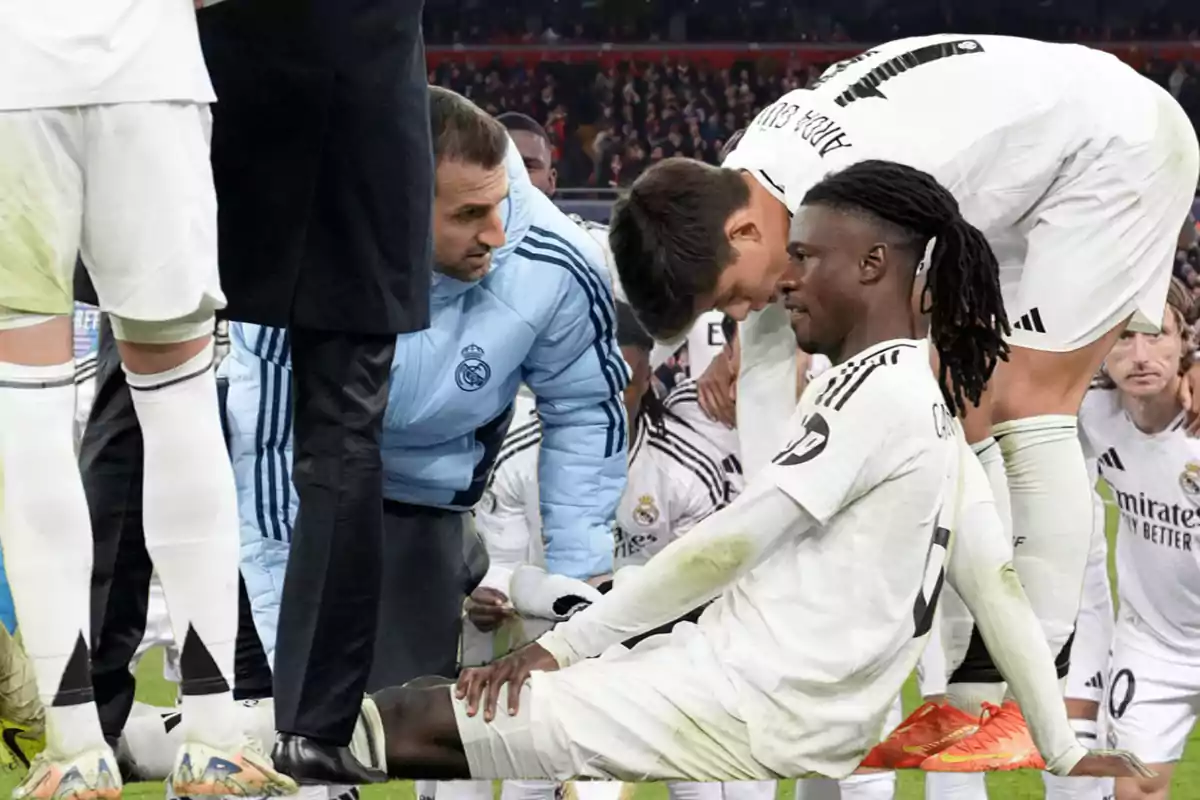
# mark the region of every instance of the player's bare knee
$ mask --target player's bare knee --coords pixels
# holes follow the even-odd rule
[[[1155,777],[1149,779],[1133,778],[1118,778],[1115,783],[1115,800],[1166,800],[1169,795],[1171,773],[1169,767],[1165,765],[1149,765],[1159,774]]]
[[[384,731],[388,772],[391,777],[414,776],[414,767],[431,767],[445,755],[444,750],[461,751],[450,687],[444,686],[430,686],[422,688],[404,686],[387,688],[372,695],[380,714]],[[441,777],[430,774],[420,777]]]
[[[1079,698],[1073,698],[1067,697],[1064,702],[1068,718],[1072,720],[1087,720],[1094,721],[1098,719],[1100,705],[1097,701]]]
[[[68,316],[51,316],[19,313],[0,308],[0,362],[25,366],[53,366],[70,362],[73,356],[72,335],[72,318]]]
[[[114,335],[126,371],[138,375],[153,375],[170,372],[197,358],[210,347],[214,326],[214,318],[212,312],[206,311],[178,319],[162,321],[143,321],[111,316]]]

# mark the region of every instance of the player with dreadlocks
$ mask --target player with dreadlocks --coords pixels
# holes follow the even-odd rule
[[[851,775],[881,735],[888,711],[925,647],[944,579],[956,587],[999,650],[1015,694],[1034,709],[1030,723],[1057,774],[1135,775],[1136,762],[1124,755],[1090,753],[1075,742],[1060,700],[1053,661],[1030,606],[1012,576],[1005,536],[987,492],[986,482],[931,370],[929,341],[916,340],[911,305],[918,265],[928,236],[940,237],[930,271],[944,274],[928,283],[935,302],[958,289],[964,306],[936,327],[935,346],[946,355],[947,395],[963,403],[977,396],[1002,351],[1003,314],[990,249],[928,176],[897,166],[869,164],[832,177],[812,191],[791,225],[788,304],[796,330],[794,342],[835,364],[807,386],[786,431],[789,442],[730,505],[706,518],[605,595],[532,643],[485,667],[464,671],[455,687],[399,687],[378,692],[364,706],[375,751],[355,754],[398,778],[513,778],[736,781],[819,774],[839,779]],[[898,217],[884,204],[854,198],[881,197],[879,183],[896,179],[934,199]],[[627,649],[622,643],[712,601],[696,624],[682,622]],[[973,535],[951,547],[961,516]]]
[[[654,336],[668,336],[700,312],[715,307],[743,320],[738,428],[747,475],[768,461],[791,404],[795,365],[784,308],[770,302],[787,267],[787,218],[822,177],[865,159],[886,159],[927,171],[959,201],[962,216],[983,233],[999,259],[1001,291],[1011,320],[1008,355],[962,421],[967,438],[982,464],[1014,548],[1013,563],[1064,675],[1092,536],[1091,491],[1078,434],[1078,408],[1094,374],[1123,329],[1154,331],[1161,324],[1177,228],[1191,207],[1200,165],[1195,129],[1170,94],[1109,54],[1082,47],[1003,37],[946,34],[888,42],[832,67],[811,89],[791,91],[761,111],[720,170],[673,158],[644,171],[614,211],[609,239],[628,301]],[[1010,751],[1027,753],[1022,768],[1042,766],[1016,706],[1007,704],[973,735],[971,750],[948,750],[939,768],[966,771],[1011,768]],[[976,630],[947,687],[951,703],[974,716],[1005,697],[1004,679]],[[909,730],[905,746],[937,747],[944,728],[931,723],[926,739]],[[1185,375],[1195,412],[1200,405],[1200,369]],[[947,326],[964,299],[945,294]]]

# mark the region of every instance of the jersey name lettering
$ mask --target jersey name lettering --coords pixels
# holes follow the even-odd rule
[[[828,116],[812,110],[805,111],[798,105],[781,99],[765,109],[755,118],[753,125],[760,128],[779,129],[792,125],[791,131],[808,144],[822,157],[837,150],[853,146],[843,128]]]

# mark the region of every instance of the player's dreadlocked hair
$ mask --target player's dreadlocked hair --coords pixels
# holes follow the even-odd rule
[[[863,212],[898,229],[920,261],[931,239],[934,243],[928,265],[928,277],[921,298],[921,313],[931,313],[930,337],[939,355],[939,383],[950,408],[963,412],[968,402],[976,405],[999,360],[1007,360],[1008,348],[1003,338],[1010,330],[1001,292],[997,259],[982,233],[961,217],[956,199],[928,173],[894,162],[868,159],[827,177],[807,192],[802,203]]]

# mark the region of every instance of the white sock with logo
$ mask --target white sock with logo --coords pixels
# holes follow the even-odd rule
[[[951,773],[929,772],[924,775],[925,781],[924,796],[926,800],[987,800],[988,796],[985,773]]]
[[[90,607],[93,546],[88,508],[74,448],[75,370],[73,361],[58,365],[37,367],[0,362],[0,539],[21,636],[35,675],[39,696],[46,710],[47,752],[51,758],[70,757],[105,746],[93,694],[90,672]]]
[[[1075,416],[1045,415],[997,424],[993,429],[1004,455],[1012,513],[1014,552],[1013,563],[1034,612],[1041,623],[1052,652],[1056,656],[1071,635],[1078,614],[1093,525],[1091,489]]]

